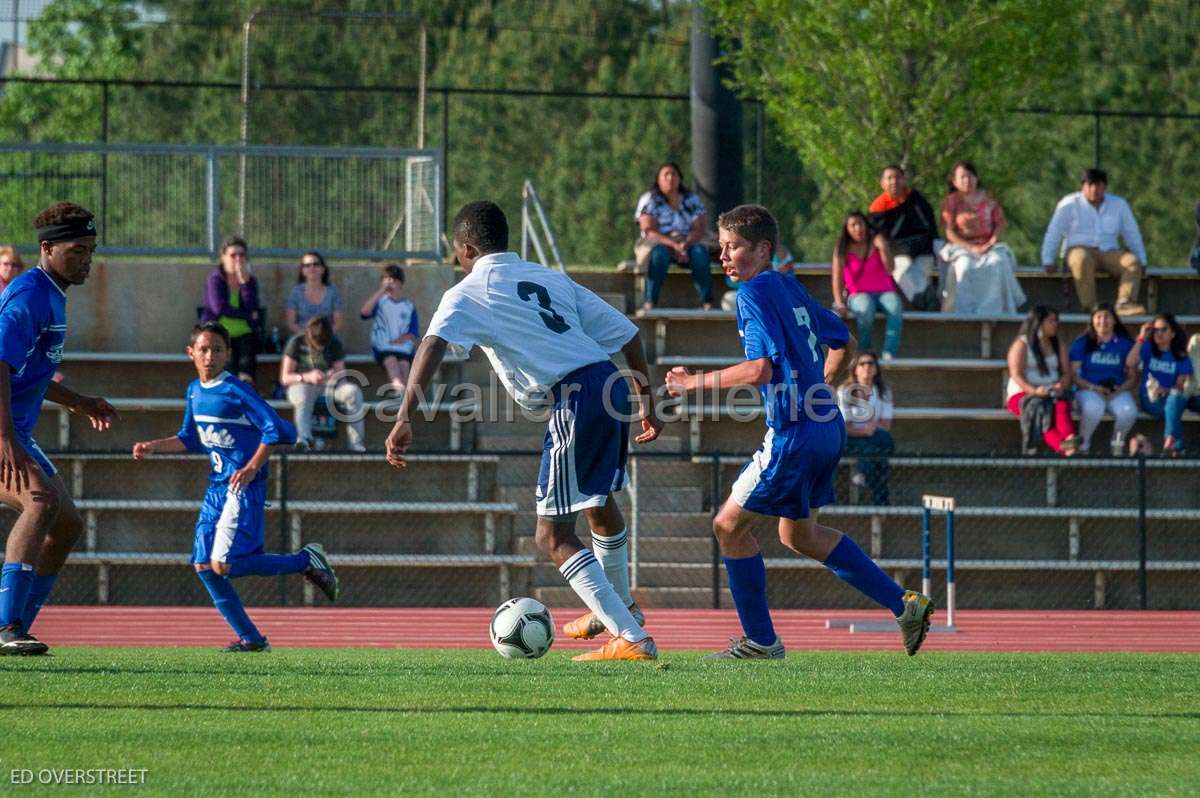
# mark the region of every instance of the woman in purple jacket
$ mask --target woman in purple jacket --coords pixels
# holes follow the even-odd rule
[[[257,281],[251,273],[246,242],[239,236],[230,236],[223,244],[219,265],[208,275],[204,303],[201,310],[201,322],[216,321],[229,332],[231,340],[231,354],[228,369],[244,381],[253,384],[260,338],[262,333],[263,313],[259,302]]]

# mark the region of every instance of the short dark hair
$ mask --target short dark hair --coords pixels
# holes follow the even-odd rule
[[[382,269],[382,273],[384,277],[390,277],[400,282],[401,284],[405,284],[405,273],[402,267],[397,264],[387,264]]]
[[[779,237],[778,223],[769,210],[759,205],[748,204],[738,206],[720,215],[718,219],[718,227],[733,232],[755,245],[762,241],[768,241],[773,255],[777,250]]]
[[[194,346],[200,335],[207,333],[219,336],[223,341],[226,347],[229,348],[231,344],[231,339],[229,333],[224,326],[214,321],[200,323],[194,326],[189,341],[189,346]]]
[[[1082,171],[1081,182],[1090,184],[1101,183],[1107,185],[1108,179],[1106,171],[1099,168],[1087,168]]]
[[[247,251],[249,250],[248,245],[245,239],[238,235],[230,235],[223,241],[220,252],[223,254],[229,247],[238,246]]]
[[[453,237],[455,241],[474,246],[483,254],[506,251],[508,247],[509,232],[507,220],[501,208],[494,202],[482,200],[465,204],[456,215],[453,224]]]
[[[881,176],[889,170],[893,170],[897,171],[900,175],[906,175],[906,170],[900,165],[896,163],[890,163],[884,167],[881,171]]]
[[[65,201],[56,203],[45,209],[34,218],[32,226],[36,229],[54,225],[70,224],[80,222],[84,223],[94,219],[94,215],[88,210],[77,204]]]

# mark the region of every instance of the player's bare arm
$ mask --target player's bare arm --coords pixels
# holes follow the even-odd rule
[[[826,353],[824,369],[824,379],[827,385],[835,385],[839,383],[842,376],[843,367],[847,367],[857,350],[857,340],[853,334],[849,332],[847,343],[841,348],[837,349],[829,348]]]
[[[386,459],[389,464],[397,468],[405,468],[408,462],[404,456],[412,441],[412,432],[410,419],[434,374],[444,358],[448,343],[442,338],[435,336],[427,336],[422,341],[415,355],[396,422],[386,441]]]
[[[648,443],[656,439],[662,431],[663,422],[654,411],[653,392],[650,388],[648,375],[649,371],[643,343],[639,332],[635,334],[622,348],[622,352],[628,365],[631,370],[635,391],[639,398],[641,417],[640,421],[642,432],[634,438],[637,443]]]
[[[178,454],[187,452],[187,447],[176,435],[164,438],[138,442],[133,445],[132,456],[134,460],[141,460],[152,454]]]
[[[6,491],[10,491],[19,495],[23,489],[29,489],[29,471],[31,464],[30,458],[22,446],[17,442],[14,429],[11,406],[11,384],[8,364],[0,362],[0,485]]]
[[[718,390],[739,385],[761,386],[771,381],[773,373],[773,367],[769,358],[759,358],[752,360],[747,360],[718,371],[692,373],[684,367],[674,367],[666,376],[666,385],[668,392],[674,396],[681,396],[691,391],[702,390]]]
[[[47,387],[46,394],[46,399],[67,408],[70,412],[86,416],[94,429],[102,431],[111,428],[113,422],[120,418],[119,414],[113,406],[103,398],[86,396],[75,392],[60,383],[51,381]]]

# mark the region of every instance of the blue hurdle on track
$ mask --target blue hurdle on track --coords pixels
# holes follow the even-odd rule
[[[945,512],[946,536],[946,631],[955,631],[955,585],[954,520],[955,498],[949,497],[922,495],[922,555],[923,559],[922,592],[927,595],[932,594],[931,575],[931,537],[932,515],[934,511]]]

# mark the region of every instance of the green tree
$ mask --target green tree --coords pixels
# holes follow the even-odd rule
[[[992,132],[1005,121],[1005,109],[1042,99],[1059,79],[1071,74],[1077,60],[1075,0],[968,0],[952,3],[934,0],[706,0],[716,30],[727,41],[736,82],[746,94],[765,102],[781,135],[816,173],[830,219],[838,217],[846,201],[859,205],[876,192],[879,168],[890,161],[903,164],[916,184],[940,179],[953,160],[982,153]]]

